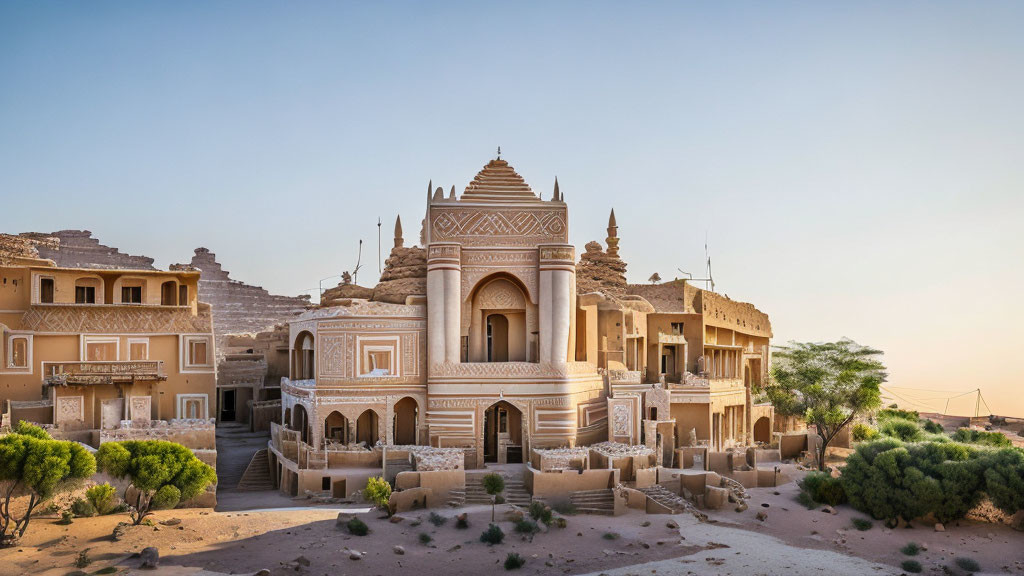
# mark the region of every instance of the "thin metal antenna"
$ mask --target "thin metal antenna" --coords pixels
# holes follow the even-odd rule
[[[359,243],[359,247],[358,252],[357,263],[353,271],[353,283],[358,285],[358,273],[361,267],[361,253],[363,241],[360,238]]]
[[[378,216],[377,228],[378,226],[378,270],[379,274],[382,273],[381,264],[381,220]]]
[[[710,290],[713,292],[715,288],[715,284],[713,278],[712,271],[710,253],[709,255],[708,237],[708,233],[706,230],[705,237],[705,244],[706,266],[707,273],[706,288],[709,282],[710,286]]]

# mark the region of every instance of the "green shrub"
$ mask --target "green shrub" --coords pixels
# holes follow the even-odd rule
[[[151,509],[158,510],[172,509],[178,505],[181,499],[181,492],[176,486],[167,484],[161,487],[153,496],[150,503]]]
[[[907,559],[909,560],[904,560],[901,564],[901,568],[905,571],[909,573],[919,573],[923,570],[921,563],[915,560],[911,560]]]
[[[865,518],[856,517],[852,519],[853,526],[859,531],[865,531],[870,530],[873,526],[872,521]]]
[[[356,536],[366,536],[369,532],[369,527],[362,520],[357,517],[352,517],[346,524],[346,528],[349,533]]]
[[[964,557],[959,557],[955,559],[955,564],[964,571],[972,573],[977,572],[981,570],[980,564],[974,560],[970,558]]]
[[[103,515],[109,514],[115,509],[116,489],[108,483],[91,486],[85,493],[86,497],[95,509],[98,514]]]
[[[879,411],[876,418],[880,421],[885,420],[897,419],[911,422],[916,424],[920,419],[918,411],[903,410],[896,408],[888,408]]]
[[[863,423],[858,423],[853,426],[852,433],[853,440],[857,442],[869,441],[877,438],[878,432],[875,428]]]
[[[429,533],[424,532],[419,534],[418,538],[420,543],[423,545],[428,545],[432,542],[433,538]]]
[[[1013,514],[1017,511],[1024,509],[1024,450],[1017,448],[1003,448],[1005,449],[987,451],[983,458],[983,464],[985,484],[985,491],[995,507],[1008,514]]]
[[[428,521],[435,526],[439,527],[445,524],[449,519],[435,512],[431,512],[428,518]]]
[[[611,532],[607,532],[603,534],[602,533],[602,538],[608,540],[616,540],[621,536],[617,533]]]
[[[552,509],[542,502],[538,501],[532,501],[529,507],[529,514],[533,519],[548,525],[552,524]]]
[[[812,510],[818,507],[818,505],[807,491],[801,490],[797,495],[796,500],[799,504],[803,505],[806,509]]]
[[[490,524],[487,530],[482,533],[479,541],[492,545],[500,544],[503,540],[505,535],[499,526],[495,524]]]
[[[71,511],[75,517],[90,517],[96,515],[96,508],[87,500],[79,498],[74,501],[71,506]]]
[[[882,436],[886,436],[898,439],[905,442],[914,442],[923,439],[923,431],[916,421],[910,421],[898,418],[893,418],[881,422],[879,432]]]
[[[495,473],[489,473],[482,478],[482,484],[486,492],[490,495],[496,495],[502,493],[505,488],[505,482],[502,475]]]
[[[520,554],[513,552],[509,552],[504,562],[504,568],[507,570],[513,570],[518,569],[525,565],[526,561]]]
[[[930,420],[923,420],[923,427],[926,432],[933,434],[940,434],[944,433],[944,429],[942,425],[934,421]]]
[[[964,428],[960,428],[951,436],[954,441],[995,447],[999,448],[1012,446],[1010,439],[1000,432],[991,432]]]
[[[800,481],[799,486],[808,493],[815,502],[827,504],[834,506],[845,503],[847,499],[842,482],[839,478],[832,478],[828,472],[809,472],[804,479]]]
[[[894,438],[884,438],[873,442],[861,444],[848,458],[841,480],[850,504],[855,508],[878,519],[915,519],[931,513],[942,523],[962,517],[980,502],[984,485],[980,452],[964,444],[928,442],[915,444],[905,444]]]
[[[522,534],[531,535],[540,532],[541,530],[537,523],[533,520],[527,518],[523,518],[515,522],[515,531]]]
[[[901,553],[908,556],[914,556],[918,555],[921,550],[920,546],[914,542],[910,542],[900,549]]]
[[[391,485],[381,477],[369,477],[363,494],[367,501],[382,509],[388,509],[390,497],[392,490]]]

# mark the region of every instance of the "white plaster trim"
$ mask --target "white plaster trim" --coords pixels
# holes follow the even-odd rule
[[[90,335],[82,334],[80,337],[80,361],[92,361],[87,354],[88,344],[100,344],[115,343],[115,357],[112,361],[118,361],[121,359],[120,354],[120,336]]]
[[[12,331],[8,333],[6,352],[6,357],[3,363],[4,368],[4,373],[11,374],[33,374],[33,360],[34,334],[29,332]],[[13,340],[24,337],[27,341],[26,346],[26,354],[27,366],[23,367],[17,367],[13,365]]]
[[[184,409],[185,407],[185,401],[189,399],[202,399],[203,413],[201,418],[205,419],[209,418],[209,400],[207,394],[176,394],[177,406],[177,417],[180,419],[186,418]]]
[[[150,341],[149,338],[127,338],[127,360],[133,360],[131,357],[131,348],[133,344],[145,344],[145,358],[135,359],[136,360],[149,360],[149,345]]]
[[[215,348],[214,340],[210,334],[179,334],[179,373],[214,373],[214,368],[213,359],[215,356]],[[188,364],[189,342],[204,340],[207,344],[207,363],[199,365]]]

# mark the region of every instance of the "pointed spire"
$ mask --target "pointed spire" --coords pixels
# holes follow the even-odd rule
[[[443,200],[444,196],[443,194],[443,190],[440,186],[435,189],[433,200]]]
[[[432,180],[431,178],[428,182],[427,193],[428,205],[430,201],[432,196],[433,191]]]
[[[404,246],[404,242],[403,233],[400,216],[399,214],[396,218],[394,233],[394,248],[400,248]]]
[[[606,242],[608,247],[607,254],[612,257],[618,257],[618,248],[619,240],[617,232],[617,226],[614,209],[612,209],[609,217]]]
[[[456,198],[456,194],[455,187],[453,184],[450,191],[449,199],[455,200]]]
[[[558,185],[557,175],[555,178],[553,195],[552,198],[553,201],[559,201],[560,199],[559,184]]]

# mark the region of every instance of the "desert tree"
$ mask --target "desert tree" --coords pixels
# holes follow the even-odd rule
[[[99,469],[118,479],[128,478],[129,483],[124,492],[123,499],[128,506],[131,519],[136,526],[154,510],[173,508],[181,501],[196,497],[211,484],[216,481],[216,473],[211,467],[200,460],[187,448],[179,444],[165,441],[138,441],[110,442],[101,445],[97,455]],[[129,494],[130,488],[135,494]]]
[[[825,452],[829,444],[844,426],[850,425],[857,417],[873,412],[881,406],[880,386],[886,379],[885,365],[880,361],[881,351],[860,345],[847,338],[835,342],[817,343],[792,343],[788,346],[775,348],[769,381],[764,391],[779,414],[802,417],[809,424],[813,424],[821,440],[816,453],[819,470],[825,470]]]
[[[96,472],[96,459],[81,445],[75,442],[55,440],[43,429],[20,421],[13,433],[0,437],[0,540],[0,546],[13,545],[25,534],[35,509],[58,493],[69,490]],[[22,499],[24,503],[12,509],[12,500]]]
[[[504,491],[505,487],[504,477],[496,473],[489,473],[483,477],[482,482],[484,488],[487,494],[491,495],[492,507],[492,522],[494,521],[495,515],[495,507],[498,495]]]

